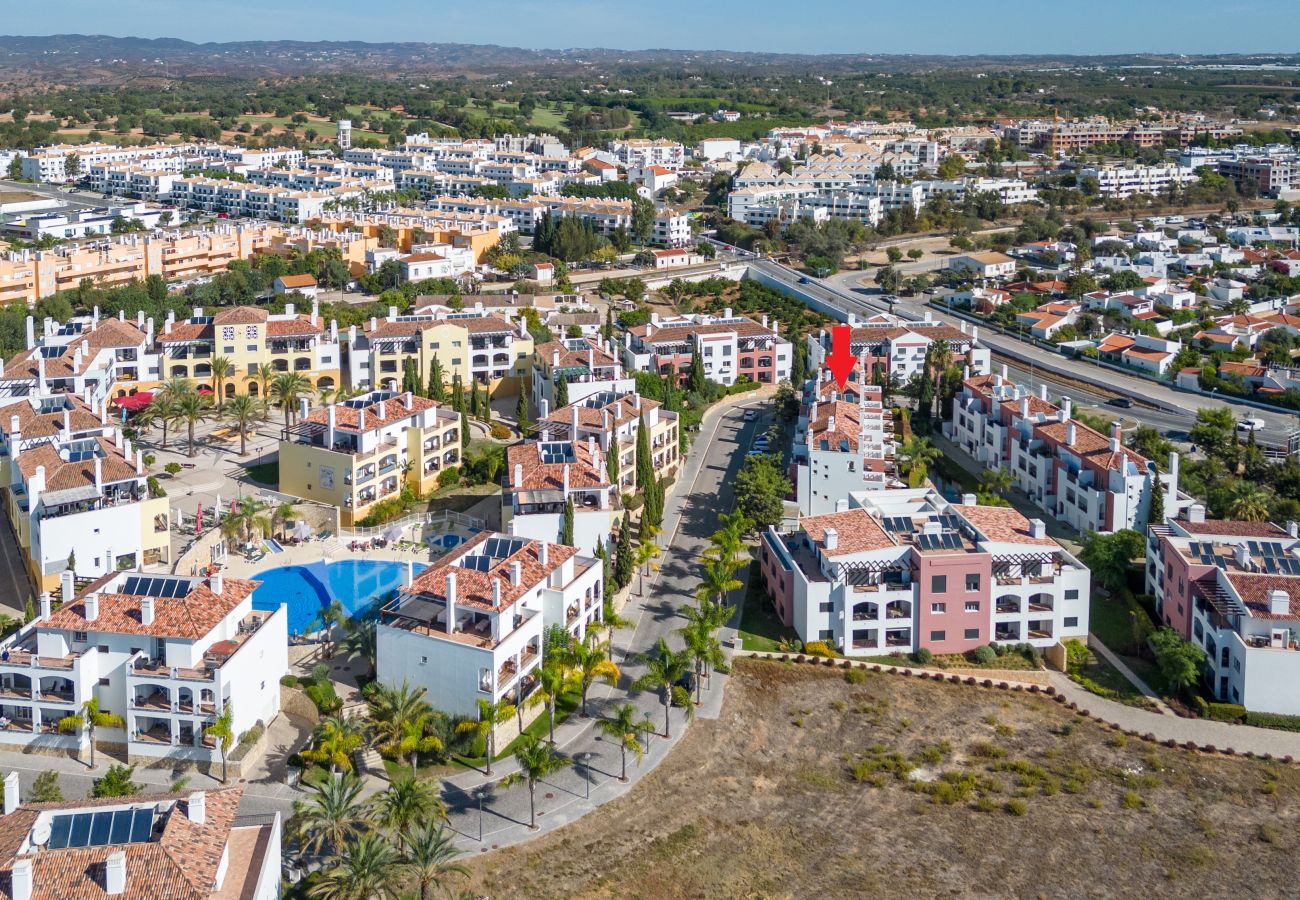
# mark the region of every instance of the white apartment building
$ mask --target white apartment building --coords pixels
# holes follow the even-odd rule
[[[1198,180],[1192,167],[1174,164],[1094,167],[1082,168],[1079,173],[1080,178],[1097,177],[1100,195],[1122,199],[1138,194],[1159,194],[1171,185],[1183,186]]]
[[[624,335],[623,361],[626,368],[677,375],[683,379],[689,371],[694,351],[699,350],[706,377],[720,384],[730,386],[743,378],[765,384],[775,384],[789,379],[793,359],[792,344],[780,335],[779,323],[763,315],[761,324],[743,316],[734,316],[728,307],[721,317],[704,314],[692,314],[661,320],[657,313],[652,313],[649,324],[627,330]]]
[[[377,676],[385,684],[409,683],[426,689],[430,705],[453,715],[478,716],[477,701],[522,703],[537,681],[530,677],[543,662],[545,627],[558,623],[580,640],[602,619],[603,577],[601,561],[583,556],[572,547],[506,534],[482,532],[419,575],[398,597],[381,610],[377,631]]]
[[[682,168],[685,160],[685,149],[682,144],[664,139],[632,139],[623,141],[610,141],[609,150],[616,157],[618,164],[625,168],[643,168],[649,166],[660,166],[674,172]]]
[[[771,528],[761,536],[760,570],[779,617],[805,641],[824,640],[846,655],[907,654],[924,648],[936,653],[963,653],[990,643],[1028,643],[1041,649],[1071,638],[1086,640],[1088,632],[1090,571],[1048,535],[1042,520],[1029,520],[1012,508],[978,506],[972,494],[953,504],[929,488],[856,493],[847,498],[839,512],[802,518],[797,533],[784,535]]]
[[[836,511],[850,493],[900,486],[893,474],[895,448],[893,440],[892,413],[883,409],[881,388],[856,381],[845,384],[846,393],[841,396],[834,381],[822,379],[807,387],[814,397],[799,420],[794,438],[792,458],[795,465],[795,489],[801,515],[819,515]],[[829,388],[819,399],[817,388]]]
[[[635,379],[625,372],[621,361],[612,347],[592,338],[574,338],[565,337],[535,347],[531,367],[531,403],[536,410],[552,410],[563,404],[557,402],[558,385],[563,381],[568,403],[577,403],[592,395],[610,392],[621,393],[635,390]]]
[[[9,900],[62,900],[73,897],[114,897],[123,900],[216,900],[236,896],[244,900],[277,900],[281,895],[281,816],[279,811],[251,823],[238,817],[244,787],[240,785],[207,790],[22,804],[18,772],[12,770],[4,779],[4,815],[0,820],[9,838],[0,859],[0,868]]]
[[[1155,598],[1161,623],[1174,628],[1182,637],[1203,648],[1208,659],[1201,677],[1217,699],[1260,712],[1300,715],[1300,695],[1295,688],[1300,675],[1300,534],[1294,521],[1283,528],[1271,523],[1206,519],[1204,507],[1195,503],[1181,514],[1149,529],[1146,566],[1147,591]]]
[[[538,428],[538,440],[507,447],[505,482],[502,495],[502,524],[511,534],[543,541],[560,540],[566,504],[572,504],[574,509],[573,545],[582,553],[594,555],[599,546],[608,549],[621,497],[607,475],[606,452],[592,434],[584,440],[552,440],[549,424],[543,421]]]
[[[219,761],[219,751],[203,731],[231,704],[235,735],[271,721],[280,711],[280,678],[288,669],[287,610],[282,606],[270,613],[253,610],[252,595],[259,582],[223,578],[220,574],[204,579],[113,570],[77,590],[71,571],[61,578],[62,607],[53,611],[50,594],[42,594],[38,618],[0,644],[0,715],[10,723],[0,733],[0,744],[82,750],[88,746],[88,733],[61,734],[57,726],[63,718],[78,713],[86,701],[95,698],[101,708],[124,717],[126,729],[98,729],[99,741],[126,744],[129,760],[150,763],[161,758],[201,762]]]

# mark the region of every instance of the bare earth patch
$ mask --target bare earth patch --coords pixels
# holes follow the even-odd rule
[[[1042,697],[872,673],[860,684],[848,684],[839,671],[739,659],[720,721],[697,721],[670,757],[623,798],[534,843],[468,860],[475,896],[625,898],[931,896],[1205,896],[1229,886],[1253,896],[1279,896],[1292,892],[1300,770],[1284,764],[1187,753],[1120,737]]]

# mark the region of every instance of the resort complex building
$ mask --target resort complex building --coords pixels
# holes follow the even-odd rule
[[[365,518],[373,504],[398,495],[405,486],[422,495],[434,489],[443,470],[461,465],[460,418],[454,411],[426,398],[385,390],[374,390],[362,395],[319,408],[282,432],[279,448],[279,491],[339,508],[342,525],[350,526]]]
[[[835,511],[852,492],[901,486],[896,477],[892,411],[884,409],[882,387],[861,382],[862,371],[860,367],[852,374],[857,380],[846,381],[843,395],[827,369],[820,370],[816,379],[805,386],[806,405],[797,422],[792,455],[795,476],[793,480],[801,515],[819,515]]]
[[[805,641],[824,641],[846,655],[908,654],[925,648],[935,653],[962,653],[988,643],[1023,643],[1045,648],[1071,638],[1087,640],[1090,571],[1048,535],[1042,520],[1029,520],[1012,508],[980,506],[970,494],[959,503],[949,503],[930,488],[854,493],[842,511],[800,519],[798,532],[786,535],[769,528],[760,544],[760,565],[765,586],[775,599],[776,614]]]
[[[30,578],[38,591],[53,590],[65,572],[85,579],[120,570],[171,561],[170,510],[168,499],[152,494],[142,454],[109,418],[103,400],[88,403],[74,394],[47,392],[0,400],[0,491],[16,541],[25,558]]]
[[[616,453],[618,458],[618,490],[629,494],[636,489],[635,478],[636,446],[642,421],[648,431],[652,465],[657,479],[675,476],[680,463],[680,434],[678,413],[667,410],[657,401],[643,398],[633,391],[621,392],[606,391],[592,394],[543,416],[537,425],[537,433],[546,435],[545,440],[578,443],[594,436],[604,454]]]
[[[534,344],[522,317],[517,325],[497,315],[447,312],[398,315],[396,308],[390,308],[388,317],[373,317],[360,328],[349,327],[345,342],[349,386],[355,389],[370,387],[394,390],[401,385],[408,362],[413,364],[421,379],[431,378],[434,358],[438,359],[446,386],[450,387],[457,377],[466,387],[472,382],[487,386],[490,393],[512,395],[520,389],[527,375]]]
[[[1271,523],[1207,519],[1203,505],[1193,504],[1181,514],[1149,528],[1146,565],[1147,590],[1155,599],[1160,624],[1169,626],[1207,653],[1202,682],[1221,702],[1239,704],[1253,711],[1300,716],[1300,697],[1295,687],[1300,676],[1300,530],[1293,521],[1284,528]]]
[[[603,569],[599,560],[581,555],[574,548],[518,536],[483,531],[421,574],[397,598],[382,608],[377,629],[377,675],[380,682],[425,687],[432,706],[454,715],[478,716],[477,701],[521,703],[536,683],[534,672],[543,662],[545,628],[558,624],[580,640],[602,619]]]
[[[743,316],[733,316],[730,307],[719,317],[703,314],[677,316],[661,321],[658,313],[652,313],[650,323],[625,331],[623,357],[626,368],[665,374],[677,373],[680,380],[689,374],[693,353],[699,352],[707,379],[728,387],[742,380],[774,385],[789,378],[793,359],[792,344],[780,335],[779,323],[764,316],[761,324]]]
[[[220,751],[204,731],[231,704],[235,736],[271,721],[280,712],[280,678],[288,669],[287,613],[283,606],[273,612],[254,612],[251,596],[259,582],[223,578],[219,573],[206,579],[126,571],[107,574],[78,589],[70,571],[61,576],[62,606],[53,611],[50,594],[42,594],[37,618],[0,644],[0,716],[7,724],[0,731],[0,745],[81,751],[89,747],[89,731],[62,732],[59,724],[93,698],[101,709],[123,717],[126,729],[97,728],[98,742],[125,746],[128,760],[147,763],[163,757],[200,762],[220,761]]]
[[[621,506],[620,495],[608,478],[605,453],[593,434],[582,440],[551,440],[547,428],[542,427],[539,439],[507,447],[505,481],[502,496],[502,525],[510,533],[542,541],[560,541],[568,508],[572,508],[572,538],[571,545],[593,555],[601,545],[607,550],[617,509]]]
[[[593,338],[581,337],[556,340],[536,346],[531,365],[531,403],[543,419],[559,406],[581,401],[594,394],[633,392],[636,380],[625,372],[621,361],[610,347]]]
[[[281,896],[281,855],[282,824],[279,812],[259,824],[241,824],[237,815],[244,790],[242,786],[168,794],[138,794],[132,796],[22,804],[17,771],[4,777],[3,845],[0,849],[0,874],[8,900],[66,900],[70,898],[115,897],[124,900],[222,900],[275,900]]]

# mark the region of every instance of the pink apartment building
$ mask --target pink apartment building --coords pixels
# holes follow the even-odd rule
[[[746,380],[766,384],[773,384],[789,380],[793,357],[792,343],[780,336],[779,323],[764,316],[761,323],[743,316],[734,316],[728,307],[721,317],[706,315],[678,316],[662,321],[657,313],[652,313],[650,323],[626,331],[623,355],[626,368],[665,374],[677,373],[680,381],[688,376],[694,351],[698,348],[708,379],[727,386]]]
[[[936,653],[960,653],[988,643],[1028,643],[1042,648],[1070,638],[1087,639],[1090,571],[1047,534],[1042,520],[1030,520],[1011,508],[978,506],[970,494],[959,504],[949,503],[932,490],[923,488],[857,493],[848,501],[858,506],[827,514],[802,518],[795,534],[766,531],[760,545],[761,574],[779,617],[805,641],[825,640],[847,656],[926,649]]]

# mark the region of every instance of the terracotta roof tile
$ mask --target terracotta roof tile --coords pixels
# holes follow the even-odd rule
[[[468,556],[477,555],[472,552],[491,538],[509,538],[492,532],[482,532],[461,547],[448,562],[436,564],[419,575],[408,588],[411,593],[422,593],[446,599],[447,574],[454,572],[456,576],[456,603],[486,610],[503,608],[523,596],[563,563],[578,553],[575,548],[560,544],[546,543],[547,562],[543,564],[540,559],[542,541],[528,540],[514,553],[497,561],[488,572],[459,564]],[[512,580],[512,564],[517,561],[521,566],[520,585],[515,585]],[[493,581],[501,585],[501,603],[499,607],[494,601]]]
[[[141,620],[141,597],[117,593],[99,593],[99,614],[93,622],[85,618],[85,598],[88,594],[99,591],[111,580],[111,576],[83,588],[73,603],[62,606],[40,627],[55,629],[146,635],[197,640],[205,636],[254,591],[261,582],[225,578],[221,595],[214,594],[207,581],[196,581],[187,596],[174,598],[155,598],[154,622],[147,626]]]
[[[953,509],[983,536],[985,540],[993,542],[1029,544],[1041,546],[1058,546],[1056,541],[1049,537],[1036,538],[1031,535],[1029,519],[1013,508],[972,505],[954,505]]]
[[[812,541],[818,545],[828,557],[833,557],[884,549],[896,546],[895,541],[866,510],[858,509],[801,518],[799,522],[800,526]],[[837,549],[825,550],[825,535],[827,529],[834,529],[837,534]]]

